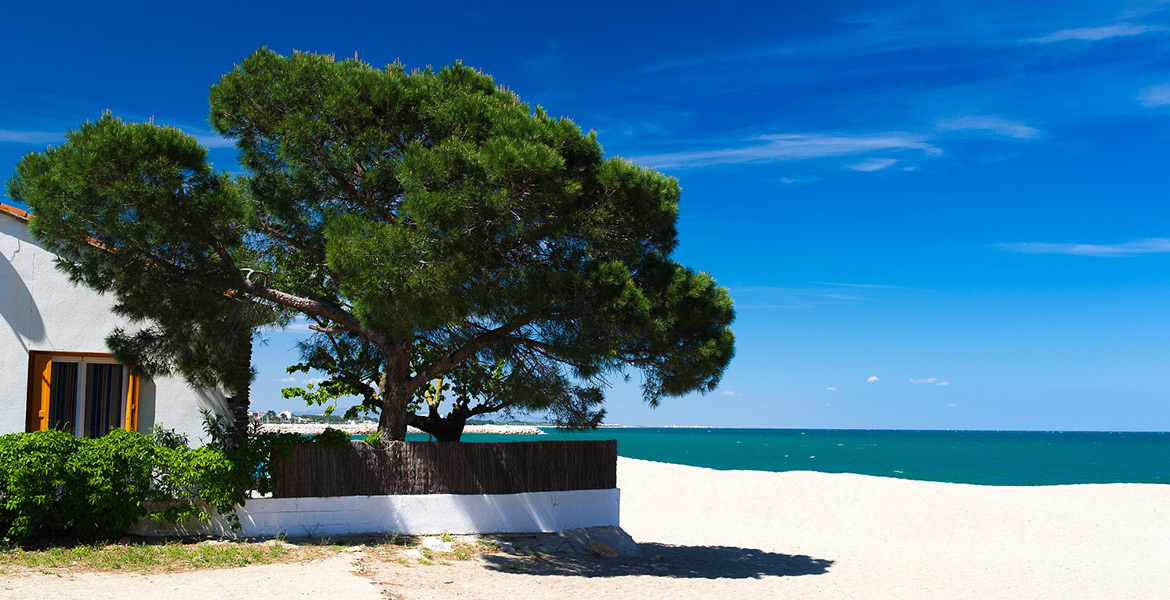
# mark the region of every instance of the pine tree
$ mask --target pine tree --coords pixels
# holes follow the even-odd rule
[[[145,373],[181,372],[196,384],[212,382],[240,389],[241,331],[307,317],[317,333],[302,348],[302,368],[320,368],[330,376],[317,395],[355,394],[380,414],[380,432],[385,440],[402,440],[410,423],[445,440],[458,439],[467,418],[496,411],[548,411],[569,426],[588,427],[600,422],[606,377],[640,370],[645,401],[714,389],[733,354],[732,301],[711,277],[673,261],[679,189],[676,180],[603,153],[594,136],[497,86],[491,77],[457,63],[440,70],[375,69],[363,62],[302,53],[286,57],[261,48],[211,87],[211,123],[218,133],[235,140],[248,175],[235,179],[211,169],[205,151],[190,135],[149,123],[127,123],[108,115],[70,132],[64,145],[24,157],[9,185],[9,194],[34,210],[33,233],[61,256],[61,266],[76,280],[115,297],[118,311],[147,325],[140,332],[117,331],[109,341],[116,354],[133,359]],[[438,409],[444,396],[452,407],[445,416]]]

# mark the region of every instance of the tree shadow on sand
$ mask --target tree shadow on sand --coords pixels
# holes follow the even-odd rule
[[[833,561],[806,556],[774,553],[756,549],[720,546],[676,546],[653,543],[637,544],[644,557],[607,559],[588,555],[568,554],[529,556],[485,555],[481,557],[490,569],[505,572],[539,575],[594,577],[612,577],[636,575],[677,578],[704,578],[758,579],[765,576],[788,576],[819,575],[827,572]]]

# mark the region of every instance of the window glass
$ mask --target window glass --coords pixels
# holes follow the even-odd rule
[[[50,394],[48,427],[72,433],[75,431],[73,425],[76,415],[76,405],[78,385],[78,364],[66,362],[52,362],[51,367]]]
[[[84,436],[89,437],[100,437],[108,434],[111,430],[120,426],[123,366],[116,364],[87,363],[86,368],[86,409],[84,417]]]

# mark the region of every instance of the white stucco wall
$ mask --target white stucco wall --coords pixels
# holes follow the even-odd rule
[[[379,533],[427,534],[447,532],[452,534],[552,532],[578,528],[619,525],[620,490],[613,489],[541,492],[501,495],[439,495],[357,496],[317,498],[259,498],[250,500],[237,512],[242,529],[233,532],[223,518],[217,518],[207,523],[191,523],[185,527],[147,521],[141,522],[133,532],[142,535],[196,535],[205,534],[250,537],[308,537]]]
[[[0,434],[25,431],[29,351],[79,352],[109,353],[104,338],[117,326],[127,327],[127,321],[112,312],[113,300],[82,286],[74,286],[63,273],[55,268],[53,255],[31,238],[27,224],[0,213],[0,317],[3,321],[0,325]],[[163,377],[152,381],[143,381],[140,388],[139,430],[145,432],[153,425],[160,424],[186,434],[193,443],[204,442],[202,410],[224,411],[223,395],[213,390],[195,390],[178,377]]]

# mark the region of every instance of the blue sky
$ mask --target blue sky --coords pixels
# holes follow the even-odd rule
[[[738,352],[718,392],[663,402],[655,411],[642,405],[635,386],[619,385],[610,392],[609,423],[785,427],[1170,430],[1170,15],[1168,2],[898,2],[746,3],[513,3],[503,8],[477,3],[283,3],[277,9],[255,4],[60,4],[50,11],[30,3],[5,7],[5,35],[0,40],[0,173],[6,180],[21,155],[61,141],[63,131],[108,109],[130,120],[148,119],[183,128],[208,144],[217,167],[236,171],[232,144],[213,136],[206,123],[208,85],[258,46],[357,56],[378,66],[398,59],[410,68],[461,61],[490,73],[526,100],[595,130],[607,152],[660,170],[681,180],[680,260],[714,275],[736,299]],[[298,331],[273,334],[258,352],[254,408],[301,408],[278,397]]]

